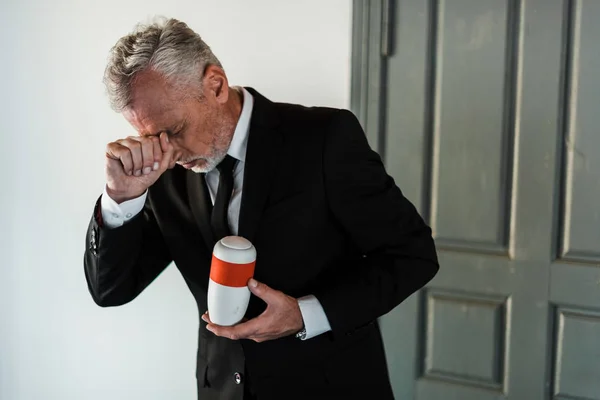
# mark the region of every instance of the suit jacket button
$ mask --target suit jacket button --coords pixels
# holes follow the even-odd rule
[[[234,379],[236,384],[241,384],[243,379],[242,374],[238,373],[240,372],[235,372],[234,375]]]

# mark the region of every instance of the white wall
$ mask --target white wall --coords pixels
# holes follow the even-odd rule
[[[171,267],[133,303],[119,308],[101,309],[92,302],[87,290],[82,267],[84,236],[94,203],[103,186],[103,153],[106,142],[134,133],[123,119],[109,109],[100,80],[109,48],[138,21],[157,14],[181,18],[202,35],[222,61],[232,84],[250,85],[274,100],[348,108],[349,90],[351,0],[258,1],[152,0],[3,0],[0,5],[0,164],[1,172],[0,225],[0,400],[195,399],[195,358],[198,317],[194,302],[175,267]]]

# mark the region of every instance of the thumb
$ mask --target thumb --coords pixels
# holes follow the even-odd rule
[[[259,282],[252,278],[248,282],[248,287],[251,292],[256,296],[260,298],[268,304],[273,301],[274,297],[277,292],[264,283]]]
[[[162,172],[166,171],[170,167],[172,168],[171,164],[173,164],[173,157],[174,149],[173,145],[169,141],[168,135],[166,132],[162,132],[159,137],[160,142],[160,146],[163,152],[160,168]]]

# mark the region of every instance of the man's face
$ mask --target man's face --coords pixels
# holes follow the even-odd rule
[[[123,113],[124,117],[137,131],[140,136],[158,135],[165,130],[169,135],[169,140],[174,147],[174,155],[176,162],[185,168],[198,172],[209,172],[226,156],[235,124],[225,105],[227,101],[228,89],[226,80],[220,84],[208,74],[203,81],[203,95],[201,99],[194,95],[184,96],[157,73],[152,71],[145,71],[138,76],[132,88],[132,100],[130,105]]]

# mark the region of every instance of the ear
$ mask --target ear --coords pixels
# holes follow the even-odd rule
[[[202,82],[204,95],[206,98],[213,99],[220,104],[224,104],[227,102],[229,93],[229,86],[227,77],[223,69],[215,65],[210,65],[205,69]]]

